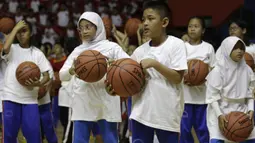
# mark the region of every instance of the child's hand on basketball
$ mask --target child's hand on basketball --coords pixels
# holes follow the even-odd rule
[[[74,59],[73,63],[70,69],[69,70],[70,75],[74,75],[78,78],[79,77],[75,72],[75,65],[76,59]]]
[[[111,64],[116,60],[112,59],[107,59],[107,63],[110,67],[111,65]]]
[[[42,86],[40,80],[37,78],[34,79],[34,80],[30,78],[27,80],[26,80],[25,84],[29,87],[38,87]]]
[[[27,25],[25,21],[23,20],[19,21],[15,26],[14,28],[17,32],[18,31],[23,28]]]
[[[225,131],[225,123],[227,123],[228,122],[225,115],[223,114],[218,117],[218,121],[219,127],[221,131]]]
[[[158,62],[156,60],[148,58],[149,59],[145,59],[140,62],[141,65],[143,69],[147,69],[153,67],[155,67],[156,66]]]
[[[106,80],[105,80],[104,84],[105,82],[105,88],[106,90],[109,95],[116,96],[116,94],[110,83]]]

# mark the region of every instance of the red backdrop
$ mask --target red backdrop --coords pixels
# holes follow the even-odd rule
[[[171,8],[173,15],[173,26],[186,26],[189,18],[193,16],[212,16],[212,25],[215,26],[219,24],[234,10],[244,3],[244,0],[168,0],[169,6]]]

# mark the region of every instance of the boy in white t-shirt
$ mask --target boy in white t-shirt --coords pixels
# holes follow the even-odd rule
[[[158,1],[150,1],[144,4],[143,19],[144,34],[152,39],[139,47],[134,52],[131,57],[142,64],[140,65],[147,71],[150,78],[148,79],[147,84],[143,92],[138,95],[132,97],[132,109],[130,119],[131,117],[132,135],[132,142],[153,143],[154,132],[156,132],[159,142],[170,143],[178,143],[179,141],[180,123],[183,105],[183,98],[181,94],[181,88],[180,84],[182,80],[184,72],[187,68],[187,62],[184,42],[180,39],[166,34],[166,29],[169,23],[170,9],[166,3]]]
[[[44,86],[49,80],[49,75],[48,71],[51,69],[47,63],[47,60],[43,53],[38,49],[30,44],[30,38],[32,30],[32,26],[28,23],[22,20],[23,21],[18,22],[9,35],[6,41],[2,52],[2,56],[7,62],[7,66],[5,74],[4,82],[3,97],[2,96],[3,104],[3,133],[4,143],[15,143],[20,127],[22,128],[23,135],[24,135],[28,143],[41,143],[40,128],[40,119],[39,114],[37,97],[38,87]],[[39,67],[43,77],[41,80],[37,79],[30,79],[25,82],[27,86],[23,86],[17,81],[15,72],[19,64],[26,61],[32,61]],[[15,36],[18,40],[19,44],[13,44]]]

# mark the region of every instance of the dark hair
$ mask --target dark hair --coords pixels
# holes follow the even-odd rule
[[[230,26],[230,25],[234,23],[238,25],[242,30],[245,29],[246,29],[246,34],[244,34],[243,40],[247,47],[248,46],[251,44],[247,35],[248,30],[247,32],[248,25],[246,21],[239,19],[231,19],[228,25],[229,28]]]
[[[159,1],[155,0],[152,0],[145,2],[143,6],[143,11],[150,8],[159,12],[160,16],[162,19],[166,17],[170,19],[171,11],[167,4],[164,2],[157,0]]]
[[[232,21],[231,19],[228,25],[229,28],[232,23],[233,23],[237,24],[240,28],[245,29],[247,28],[247,23],[244,21],[240,19],[232,19]]]
[[[206,27],[205,22],[203,18],[198,16],[194,16],[190,18],[188,22],[189,22],[193,19],[198,19],[199,20],[202,27],[204,30]]]

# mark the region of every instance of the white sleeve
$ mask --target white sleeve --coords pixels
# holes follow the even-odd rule
[[[170,59],[170,64],[166,66],[168,67],[168,68],[176,70],[186,70],[187,68],[187,63],[186,50],[184,42],[183,41],[181,42],[177,45],[174,47],[172,51],[171,50],[169,55]]]
[[[68,81],[70,80],[72,76],[69,72],[69,69],[72,67],[75,57],[76,59],[75,54],[75,49],[68,57],[64,64],[60,70],[59,73],[59,77],[61,81]]]
[[[254,98],[254,94],[253,96],[254,93],[253,93],[255,86],[255,76],[252,70],[250,68],[250,79],[249,77],[250,81],[248,90],[247,95],[248,98]]]
[[[39,53],[37,57],[36,56],[37,60],[37,64],[41,72],[42,73],[50,70],[51,68],[51,67],[48,60],[45,56],[41,51],[37,52]]]
[[[210,47],[210,51],[209,58],[210,60],[209,65],[210,67],[214,67],[215,65],[215,58],[216,60],[215,56],[215,52],[213,47],[211,45]]]
[[[113,49],[113,53],[114,51],[113,55],[114,59],[118,60],[119,59],[126,58],[130,58],[130,56],[124,51],[123,50],[120,46],[116,44],[116,45]]]
[[[221,109],[220,109],[218,101],[214,101],[216,102],[213,102],[210,104],[215,112],[218,118],[221,114],[222,115]]]
[[[210,72],[206,78],[207,82],[206,83],[207,88],[206,89],[206,103],[210,104],[211,103],[212,103],[221,99],[221,97],[220,92],[223,86],[222,81],[223,83],[221,76],[219,71],[218,73],[218,67],[215,68]]]
[[[247,104],[248,102],[248,111],[254,111],[254,99],[248,99]]]

